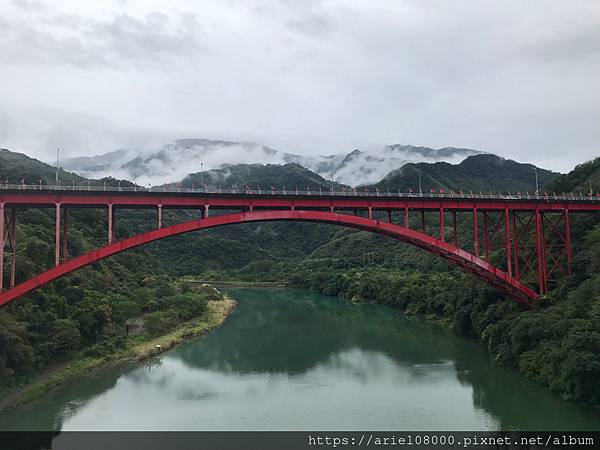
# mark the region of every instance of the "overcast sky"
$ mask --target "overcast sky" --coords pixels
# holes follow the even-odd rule
[[[143,147],[161,144],[177,138],[201,137],[256,141],[284,151],[326,154],[393,143],[473,148],[563,171],[600,153],[600,2],[592,0],[487,1],[437,0],[313,0],[77,1],[1,0],[0,5],[0,146],[51,161],[57,145],[69,156],[102,153],[122,147]]]

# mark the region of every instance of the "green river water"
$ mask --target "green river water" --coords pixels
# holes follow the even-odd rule
[[[453,336],[438,326],[385,307],[370,305],[359,305],[301,290],[279,289],[235,289],[227,292],[239,301],[238,308],[221,328],[143,365],[104,369],[64,386],[41,399],[0,414],[0,430],[399,430],[600,430],[600,415],[563,401],[523,378],[515,370],[495,367],[479,343]]]

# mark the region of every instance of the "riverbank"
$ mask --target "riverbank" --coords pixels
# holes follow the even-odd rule
[[[284,282],[273,282],[251,281],[243,281],[235,280],[219,281],[209,280],[209,281],[189,279],[184,279],[183,282],[193,285],[201,285],[208,284],[217,288],[221,287],[240,288],[284,288],[288,285]]]
[[[360,303],[374,303],[397,308],[404,313],[438,321],[457,335],[477,339],[484,345],[494,363],[499,366],[514,367],[525,377],[538,383],[565,400],[600,410],[600,390],[597,383],[600,372],[600,335],[594,315],[596,298],[595,294],[600,288],[600,276],[596,275],[567,292],[557,291],[541,299],[528,309],[460,272],[435,272],[399,271],[372,268],[367,269],[331,270],[315,271],[308,269],[295,271],[291,285],[312,289],[323,294],[344,297]]]
[[[227,318],[234,310],[237,304],[234,299],[224,296],[221,300],[208,300],[206,312],[200,316],[182,324],[168,333],[154,338],[143,336],[137,336],[129,338],[125,349],[100,357],[86,357],[62,363],[49,368],[26,385],[19,386],[5,391],[0,399],[0,411],[5,410],[38,398],[69,381],[105,367],[118,365],[130,362],[137,362],[154,357],[167,351],[188,340],[208,333],[224,324]]]

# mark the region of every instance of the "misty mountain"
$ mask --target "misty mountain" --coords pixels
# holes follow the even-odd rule
[[[542,193],[559,174],[530,164],[521,163],[489,154],[483,154],[468,157],[458,164],[450,164],[445,162],[408,164],[391,172],[379,182],[371,186],[381,190],[392,189],[407,192],[411,189],[416,193],[419,188],[419,174],[423,192],[428,192],[433,188],[437,192],[441,189],[450,190],[467,192],[471,191],[476,192],[535,192],[536,186],[535,182],[537,173],[539,189]]]
[[[253,189],[261,188],[267,190],[274,186],[279,189],[286,188],[291,191],[295,189],[317,191],[321,189],[328,192],[332,186],[332,182],[309,170],[296,163],[280,164],[247,164],[227,165],[221,168],[190,174],[179,183],[180,187],[190,188],[196,186],[204,185],[211,188],[230,187],[243,190],[247,186]],[[335,190],[340,190],[344,186],[334,181],[333,186]]]
[[[181,139],[158,148],[148,149],[122,149],[101,155],[71,158],[63,160],[61,164],[65,169],[74,171],[83,176],[91,178],[100,178],[108,176],[130,180],[142,185],[158,185],[183,179],[187,174],[204,170],[217,169],[236,164],[281,164],[296,163],[327,179],[354,186],[375,183],[382,179],[390,170],[399,168],[408,163],[444,161],[454,163],[460,162],[469,156],[482,153],[475,150],[449,147],[438,149],[405,145],[388,145],[378,149],[365,151],[356,149],[346,154],[336,154],[325,156],[306,156],[279,151],[256,143],[201,139]]]

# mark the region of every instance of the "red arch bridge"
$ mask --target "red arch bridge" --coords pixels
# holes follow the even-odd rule
[[[529,303],[546,293],[550,285],[571,272],[570,214],[600,211],[600,197],[569,194],[553,195],[450,194],[376,193],[350,191],[330,192],[272,190],[197,190],[174,188],[122,188],[6,185],[0,187],[0,306],[6,305],[31,291],[71,272],[125,250],[174,235],[231,224],[265,221],[290,221],[327,223],[371,232],[397,239],[435,254],[474,274],[511,298],[520,302]],[[17,223],[19,211],[27,208],[53,208],[55,215],[55,266],[29,279],[15,283]],[[107,242],[105,246],[72,258],[67,255],[68,225],[68,211],[73,208],[103,208],[107,215]],[[156,210],[154,230],[121,240],[115,240],[116,210],[141,208]],[[162,216],[165,209],[199,210],[197,219],[169,226],[163,226]]]

